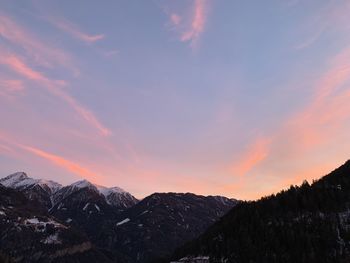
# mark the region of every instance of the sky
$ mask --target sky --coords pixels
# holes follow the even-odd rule
[[[234,198],[251,200],[276,192],[293,184],[299,184],[305,179],[311,181],[328,173],[350,158],[350,0],[278,0],[262,1],[240,0],[180,0],[110,1],[70,0],[52,1],[34,0],[22,1],[0,0],[0,177],[19,171],[25,171],[30,177],[54,180],[62,184],[69,184],[82,179],[101,185],[122,187],[140,199],[154,192],[192,192],[204,195],[222,195]]]

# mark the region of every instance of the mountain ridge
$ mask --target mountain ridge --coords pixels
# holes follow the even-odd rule
[[[82,250],[82,258],[74,256],[79,263],[83,259],[88,260],[85,254],[99,255],[101,262],[113,261],[127,263],[149,262],[161,255],[165,256],[170,255],[173,249],[187,240],[194,238],[238,203],[236,200],[220,196],[203,196],[190,193],[154,193],[139,201],[130,194],[119,187],[106,187],[93,184],[86,180],[81,180],[65,186],[56,187],[54,191],[42,185],[47,182],[43,180],[30,178],[27,174],[20,172],[0,179],[0,187],[15,191],[26,197],[31,202],[37,204],[35,208],[47,214],[52,222],[57,221],[68,231],[75,231],[80,235],[86,237],[85,241],[76,247],[70,247],[68,242],[66,251]],[[56,242],[58,237],[49,234],[50,228],[44,230],[45,237],[29,234],[31,238]],[[0,213],[0,228],[7,219],[10,226],[15,227],[17,223],[13,218],[8,219],[8,213]],[[37,212],[28,215],[30,223],[42,225],[48,224],[36,217]],[[12,255],[11,251],[6,247],[5,255]],[[2,251],[0,246],[0,261]],[[56,186],[53,181],[50,185]],[[10,188],[3,187],[2,183]],[[21,233],[15,233],[17,237]]]
[[[217,222],[211,226],[201,235],[179,248],[169,259],[160,260],[156,262],[174,262],[183,263],[188,262],[217,263],[221,262],[258,263],[271,263],[288,262],[311,263],[350,262],[350,160],[341,166],[310,184],[306,180],[299,186],[292,186],[287,190],[283,190],[279,193],[264,197],[258,200],[241,202],[232,209]]]

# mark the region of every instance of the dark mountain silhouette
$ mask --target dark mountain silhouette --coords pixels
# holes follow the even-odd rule
[[[272,263],[276,262],[291,263],[311,263],[350,262],[350,160],[343,165],[326,176],[310,184],[306,181],[300,186],[291,186],[289,190],[254,201],[248,202],[241,202],[220,220],[209,228],[206,232],[177,250],[170,259],[174,262],[221,262],[244,263]],[[157,262],[169,262],[170,260],[160,260]]]
[[[101,247],[107,247],[111,250],[117,250],[133,259],[136,262],[148,262],[160,256],[164,256],[168,255],[178,246],[204,232],[206,228],[215,222],[235,205],[238,201],[218,196],[202,196],[189,193],[184,194],[176,193],[156,193],[147,197],[131,208],[126,210],[118,216],[118,220],[114,221],[113,224],[107,227],[103,237],[99,243]]]

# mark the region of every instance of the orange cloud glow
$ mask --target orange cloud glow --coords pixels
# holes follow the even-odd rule
[[[243,153],[241,158],[232,165],[233,169],[233,173],[236,175],[243,176],[245,175],[252,169],[266,158],[269,152],[269,149],[270,139],[264,138],[260,138],[252,144],[245,153]]]
[[[302,149],[306,149],[312,145],[324,142],[331,139],[333,134],[338,130],[338,125],[342,123],[346,118],[350,117],[350,107],[347,102],[349,97],[349,91],[346,85],[350,85],[349,80],[350,82],[350,48],[347,48],[336,56],[331,62],[330,68],[323,75],[315,86],[316,87],[313,99],[307,107],[287,121],[284,133],[292,133],[300,135],[298,143]]]
[[[6,65],[8,66],[18,73],[31,80],[41,81],[45,82],[48,81],[42,74],[36,71],[35,71],[28,66],[20,59],[16,56],[14,55],[10,55],[6,56],[5,54],[0,60],[1,63]]]
[[[45,159],[62,168],[83,178],[84,178],[93,182],[99,181],[99,176],[78,164],[72,161],[68,160],[64,158],[44,151],[36,148],[23,145],[19,145],[21,148],[34,154]]]
[[[315,90],[310,102],[300,111],[293,115],[281,124],[280,128],[270,135],[268,139],[256,138],[248,150],[242,153],[242,158],[235,162],[233,166],[233,175],[245,175],[258,165],[271,160],[279,160],[279,164],[283,163],[283,158],[288,157],[289,161],[293,160],[297,163],[304,158],[313,158],[307,154],[310,149],[316,149],[326,145],[337,137],[336,135],[344,126],[350,118],[350,104],[348,103],[350,99],[350,46],[331,59],[329,68],[319,79],[315,84]],[[330,162],[325,165],[319,165],[310,169],[310,167],[304,165],[293,170],[294,174],[289,174],[283,173],[283,178],[278,174],[274,174],[269,171],[264,172],[270,174],[274,179],[279,181],[274,190],[287,186],[292,183],[299,183],[304,179],[318,178],[323,175],[331,168],[332,162]],[[247,181],[243,180],[240,184],[244,185]],[[235,190],[239,190],[240,186],[236,186]],[[284,157],[280,157],[282,152]],[[234,186],[229,186],[230,189]]]

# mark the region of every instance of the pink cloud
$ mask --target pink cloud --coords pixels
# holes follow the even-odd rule
[[[1,54],[0,63],[4,64],[10,68],[14,71],[30,80],[38,82],[41,86],[46,88],[50,92],[56,96],[60,98],[70,105],[83,119],[89,123],[98,130],[99,130],[102,135],[107,136],[111,134],[111,131],[100,123],[94,115],[94,114],[87,109],[81,105],[72,97],[62,89],[56,86],[60,83],[54,80],[48,79],[44,74],[34,70],[26,64],[23,60],[16,56],[12,54]]]
[[[38,156],[67,171],[77,175],[93,182],[99,182],[100,176],[87,168],[76,162],[55,154],[51,153],[39,148],[20,143],[11,136],[7,135],[0,131],[0,153],[8,155],[14,155],[20,158],[17,151],[21,149],[34,155]]]
[[[207,18],[206,15],[206,0],[194,0],[194,8],[190,26],[186,31],[182,33],[181,37],[181,41],[186,42],[190,42],[192,47],[193,46],[197,44],[196,43],[198,40],[200,36],[204,31],[205,23]]]
[[[14,95],[22,94],[24,89],[24,85],[22,81],[20,80],[11,79],[3,78],[4,79],[0,79],[0,95],[9,99],[12,99]]]
[[[260,168],[272,178],[279,181],[273,185],[280,187],[293,182],[299,181],[305,178],[310,179],[321,176],[330,169],[331,159],[327,164],[327,166],[317,165],[311,169],[307,164],[293,165],[292,169],[296,174],[284,172],[282,176],[273,172],[271,167],[283,165],[284,161],[301,163],[303,159],[309,158],[308,164],[311,165],[311,161],[317,154],[317,149],[323,149],[331,142],[336,139],[340,131],[350,127],[345,126],[348,122],[350,118],[350,105],[348,102],[350,99],[350,46],[329,60],[329,67],[314,85],[314,93],[310,101],[304,108],[285,120],[275,132],[270,134],[268,139],[254,138],[249,149],[241,153],[242,158],[235,162],[231,171],[232,175],[242,175],[251,173],[254,168]],[[269,163],[272,159],[274,164]],[[244,180],[242,184],[247,183]],[[278,165],[276,163],[278,159]]]
[[[90,35],[86,33],[82,32],[82,31],[78,26],[67,20],[62,18],[48,18],[48,21],[56,27],[61,30],[67,33],[73,37],[77,39],[90,44],[103,39],[105,38],[104,34]]]
[[[309,21],[302,27],[303,31],[300,32],[307,36],[305,39],[300,41],[294,48],[297,50],[301,50],[310,47],[322,37],[326,30],[331,31],[346,31],[345,34],[347,34],[349,29],[348,23],[348,17],[350,10],[350,5],[348,2],[341,4],[334,2],[330,2],[326,7],[321,10],[319,14],[315,16],[311,16]],[[309,30],[305,31],[305,28]]]
[[[300,136],[299,144],[305,149],[317,144],[322,143],[332,138],[331,134],[333,134],[337,131],[338,125],[342,123],[346,118],[350,117],[350,107],[347,102],[349,98],[349,90],[343,87],[349,86],[350,76],[350,47],[345,49],[334,57],[330,62],[330,68],[323,75],[315,85],[316,89],[311,103],[300,112],[287,121],[285,129],[285,134],[292,130],[295,134],[299,134]]]
[[[196,48],[196,46],[201,35],[204,31],[207,18],[208,9],[208,5],[207,0],[192,0],[193,5],[189,16],[187,13],[189,12],[182,12],[185,13],[180,15],[176,12],[169,12],[166,8],[165,11],[168,16],[173,29],[179,33],[179,40],[183,42],[188,42],[192,48]]]
[[[5,145],[1,145],[0,143],[0,154],[7,155],[12,155],[14,152],[11,148]]]
[[[22,81],[21,80],[9,79],[0,79],[0,90],[5,90],[11,92],[19,92],[24,90],[24,85]]]
[[[23,82],[21,80],[17,80],[9,79],[8,80],[4,80],[0,81],[2,86],[6,87],[8,90],[13,91],[22,91],[24,88]]]
[[[180,16],[174,13],[170,15],[170,19],[171,21],[174,26],[178,26],[181,22],[181,20],[182,20]]]
[[[60,156],[50,153],[40,149],[24,145],[19,145],[21,148],[29,152],[47,160],[56,165],[66,170],[67,171],[77,175],[93,182],[98,182],[100,176],[86,168],[75,162],[64,158]]]
[[[54,48],[52,44],[45,44],[40,41],[38,37],[30,33],[21,26],[14,21],[9,17],[5,15],[0,13],[0,35],[5,39],[10,42],[15,46],[21,47],[32,60],[39,65],[51,68],[55,65],[63,66],[77,74],[79,73],[78,69],[72,64],[72,60],[68,54],[59,49]]]
[[[245,152],[241,154],[242,157],[238,160],[233,163],[235,164],[232,164],[232,173],[235,175],[243,176],[245,175],[261,162],[264,161],[267,156],[268,156],[270,143],[271,143],[270,139],[266,138],[259,138],[251,144]]]

